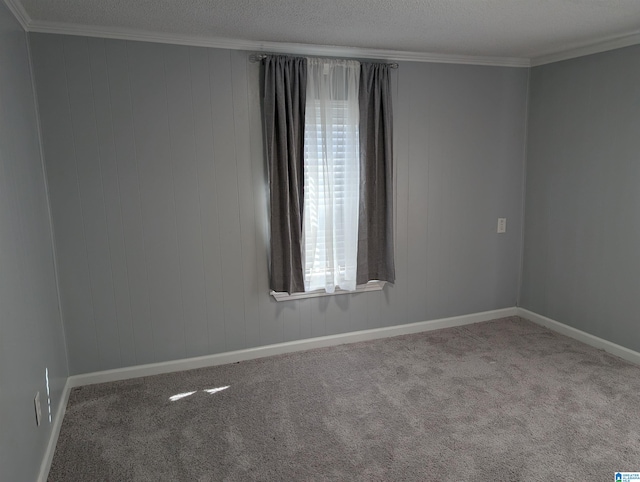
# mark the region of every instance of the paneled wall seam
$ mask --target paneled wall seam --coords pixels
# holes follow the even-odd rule
[[[113,269],[113,263],[111,251],[111,243],[107,242],[107,249],[111,282],[111,298],[115,308],[114,312],[116,316],[115,323],[116,331],[118,340],[120,341],[120,323],[115,294],[113,287],[113,280],[114,276]],[[90,86],[94,116],[94,126],[96,139],[98,139],[97,113],[95,99],[96,96],[94,86],[89,45],[87,43],[87,59],[90,82]],[[100,181],[103,192],[105,185],[103,171],[103,152],[99,142],[97,142],[98,160],[97,158],[100,177]],[[104,219],[106,232],[109,239],[109,224],[108,220],[105,200]],[[118,343],[118,350],[120,363],[122,363],[122,348],[120,343]]]
[[[122,198],[122,194],[118,161],[119,155],[118,146],[115,140],[115,136],[113,133],[114,122],[113,117],[113,104],[111,88],[111,81],[107,72],[106,78],[107,92],[109,103],[109,121],[112,131],[111,142],[112,140],[115,155],[114,164],[116,184],[119,202],[118,207],[120,218],[123,219]],[[122,228],[122,242],[124,249],[124,267],[127,291],[129,292],[127,297],[128,301],[129,310],[133,318],[133,310],[130,291],[131,283],[129,275],[129,270],[127,265],[126,246],[126,236]],[[132,318],[131,325],[133,360],[137,360],[135,341],[135,324]],[[109,60],[107,52],[105,39],[101,39],[105,55],[105,63],[108,73],[109,69]]]
[[[256,214],[255,205],[254,176],[252,160],[252,138],[248,88],[249,80],[249,67],[254,68],[245,55],[238,52],[232,52],[232,71],[234,79],[233,84],[235,103],[234,112],[237,111],[236,120],[236,141],[238,162],[237,167],[237,181],[239,200],[240,228],[241,232],[243,281],[244,291],[244,347],[254,345],[259,339],[256,328],[259,318],[259,300],[257,294],[257,282],[258,272],[255,248]],[[307,318],[300,322],[306,328],[310,328]]]
[[[243,300],[244,336],[243,343],[246,347],[247,333],[247,306],[248,302],[244,269],[243,240],[242,214],[241,201],[239,164],[241,161],[240,157],[241,155],[238,150],[238,138],[236,112],[236,105],[238,94],[236,83],[233,78],[235,70],[233,66],[232,51],[229,51],[230,62],[231,70],[232,88],[231,92],[233,101],[233,114],[235,157],[236,186],[238,206],[238,218],[240,237],[240,258],[242,261],[241,271],[242,271]]]
[[[204,225],[203,221],[202,208],[203,202],[199,179],[201,175],[199,162],[196,165],[196,171],[198,175],[198,181],[196,184],[198,203],[198,217],[200,221],[200,226]],[[207,337],[207,347],[210,347],[210,325],[209,321],[210,317],[209,298],[205,292],[204,301]],[[190,95],[192,106],[193,108],[195,105],[195,101],[193,84],[194,80],[192,61],[192,52],[190,51],[188,56],[189,62]],[[197,157],[197,154],[196,122],[194,114],[192,124],[193,142],[196,154]],[[204,235],[201,229],[200,234],[200,241],[203,257],[204,259],[205,248]],[[206,275],[206,270],[203,268],[202,275],[202,281],[206,291],[208,285]]]
[[[249,128],[249,147],[251,174],[251,187],[255,186],[256,182],[253,166],[253,156],[256,154],[251,151],[254,140],[254,136],[251,128]],[[258,337],[259,341],[261,338],[261,312],[258,301],[258,317],[256,321]],[[259,239],[258,229],[254,229],[254,237],[256,249],[256,259],[260,259],[257,255],[257,251],[260,246]],[[251,99],[251,92],[249,82],[247,82],[247,86],[246,93],[247,99]],[[254,193],[253,199],[254,213],[254,217],[257,217],[256,202]],[[248,80],[250,77],[247,66],[245,62],[245,69]],[[251,117],[251,108],[248,106],[249,117]],[[258,269],[256,266],[256,276],[258,276]]]
[[[215,113],[213,103],[213,91],[211,71],[211,52],[207,52],[208,79],[209,83],[210,101],[212,124],[212,130],[211,134],[212,142],[215,146],[216,141],[215,128]],[[227,324],[225,318],[225,305],[224,292],[221,298],[222,302],[223,327],[225,335],[224,345],[226,349],[227,343]],[[219,212],[220,200],[218,190],[215,190],[216,208],[216,224],[220,226],[220,216]],[[219,262],[219,271],[222,272],[222,261],[223,257],[222,248],[222,243],[219,243],[219,254],[218,258]],[[214,168],[214,175],[217,171],[216,166],[221,160],[216,158],[215,151],[212,160]]]
[[[132,122],[132,127],[134,134],[133,139],[135,157],[134,162],[136,169],[137,187],[140,209],[142,212],[142,205],[140,183],[140,174],[138,152],[137,142],[135,132],[136,131],[135,112],[133,101],[133,91],[131,85],[131,75],[130,68],[131,62],[129,48],[130,41],[125,42],[128,87]],[[152,329],[150,329],[152,344],[153,361],[157,361],[157,352],[153,327],[153,321],[151,318],[150,303],[148,290],[145,290],[146,294],[146,310]],[[148,262],[146,250],[147,245],[144,224],[144,217],[141,212],[140,220],[142,236],[142,242],[144,250],[144,258],[145,274],[147,285],[149,287],[149,281]]]
[[[74,162],[76,183],[78,195],[80,202],[80,223],[82,227],[84,246],[84,252],[89,280],[90,287],[89,291],[92,320],[96,351],[98,354],[98,359],[101,360],[100,350],[95,322],[95,309],[93,301],[92,282],[91,270],[88,255],[86,231],[83,210],[82,196],[80,186],[79,175],[77,165],[78,161],[76,149],[75,131],[74,129],[73,114],[69,92],[68,73],[66,54],[63,39],[62,44],[62,50],[64,69],[64,74],[67,98],[67,102],[71,126],[72,146]]]
[[[171,126],[171,121],[169,117],[169,107],[168,84],[166,65],[166,50],[162,54],[163,64],[165,103],[167,114],[167,122],[169,149],[172,158],[169,163],[171,174],[172,197],[174,210],[173,220],[175,235],[175,247],[178,266],[178,281],[181,309],[180,317],[184,320],[185,315],[184,294],[184,287],[183,282],[181,257],[179,251],[179,234],[177,216],[177,209],[174,165],[176,156],[174,152],[173,130]],[[188,352],[187,348],[186,333],[186,323],[183,322],[183,328],[182,332],[184,347],[184,357],[186,357]]]

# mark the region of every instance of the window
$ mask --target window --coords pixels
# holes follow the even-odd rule
[[[360,65],[357,61],[308,59],[308,68],[304,144],[304,204],[303,231],[304,283],[306,292],[323,289],[328,293],[333,293],[336,287],[351,291],[356,288],[359,187],[359,142],[358,138],[359,122],[358,91]]]
[[[270,264],[269,283],[272,295],[278,300],[295,299],[343,292],[380,290],[385,282],[395,282],[393,254],[393,172],[392,114],[389,64],[268,55],[263,58],[263,112],[265,148],[269,175]]]

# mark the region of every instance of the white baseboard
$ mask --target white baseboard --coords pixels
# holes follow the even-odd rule
[[[37,480],[39,482],[46,482],[47,480],[61,428],[66,409],[71,388],[68,378],[63,388],[56,412],[52,421],[52,426],[50,435],[46,450],[41,463],[40,470]]]
[[[634,351],[522,308],[511,307],[497,310],[427,321],[315,338],[277,344],[193,358],[123,368],[72,376],[67,379],[55,417],[48,445],[41,466],[38,482],[46,482],[65,412],[71,388],[87,385],[206,367],[311,349],[377,339],[472,324],[510,316],[519,316],[557,332],[610,353],[640,366],[640,353]]]
[[[48,445],[41,466],[38,482],[46,482],[52,461],[71,389],[80,386],[134,378],[219,365],[311,349],[384,338],[472,324],[489,320],[517,315],[517,307],[502,309],[434,320],[321,337],[282,343],[212,355],[130,367],[71,376],[67,379],[55,417]]]
[[[599,349],[602,349],[629,362],[640,365],[640,353],[616,344],[572,327],[549,318],[530,311],[523,308],[517,308],[517,315],[562,334]]]
[[[231,363],[264,357],[318,348],[383,338],[426,331],[465,325],[516,315],[517,307],[502,309],[454,317],[361,331],[301,340],[223,353],[192,358],[123,368],[72,376],[68,380],[69,388],[87,385],[128,379],[199,368]]]

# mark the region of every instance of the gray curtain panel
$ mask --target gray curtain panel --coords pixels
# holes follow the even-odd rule
[[[358,245],[357,283],[364,284],[371,280],[395,281],[393,234],[393,145],[391,91],[389,65],[376,63],[361,63],[359,95],[360,121],[359,139],[360,145],[360,199]]]
[[[270,275],[270,288],[275,291],[292,293],[304,291],[301,240],[302,236],[303,200],[304,129],[306,94],[307,64],[305,58],[284,56],[269,56],[263,60],[263,116],[265,136],[266,155],[268,164],[270,195],[270,232],[271,238]]]

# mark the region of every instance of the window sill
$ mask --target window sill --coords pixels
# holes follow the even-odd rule
[[[351,291],[336,289],[334,293],[328,293],[323,290],[319,290],[308,292],[295,293],[291,294],[284,292],[279,292],[271,291],[270,293],[278,302],[283,301],[296,300],[310,298],[329,296],[360,293],[363,292],[378,291],[382,290],[386,282],[384,281],[372,281],[364,285],[358,285],[354,291]]]

